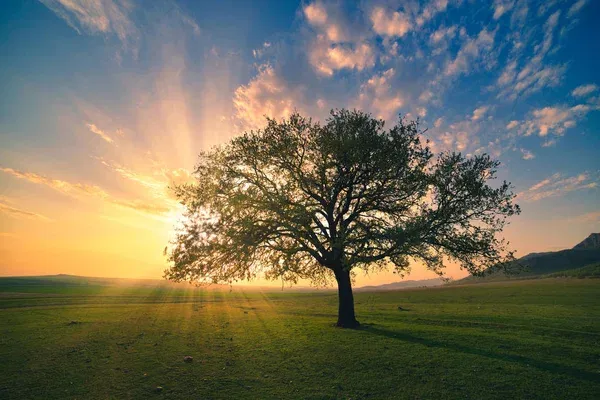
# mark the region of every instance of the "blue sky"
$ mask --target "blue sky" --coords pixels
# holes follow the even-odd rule
[[[600,71],[600,2],[591,0],[555,1],[479,1],[457,0],[332,2],[236,1],[45,0],[5,1],[0,12],[0,233],[2,237],[0,274],[58,273],[97,274],[99,267],[81,265],[93,253],[107,275],[158,277],[164,265],[161,252],[178,209],[166,188],[170,182],[188,179],[198,152],[223,142],[245,130],[260,128],[266,115],[282,119],[295,109],[322,120],[333,107],[361,108],[392,123],[400,114],[412,119],[419,117],[435,152],[456,150],[467,154],[490,153],[502,162],[500,177],[513,182],[523,212],[505,232],[520,254],[570,247],[593,231],[600,231]],[[71,254],[82,255],[66,267],[63,260]],[[35,257],[23,256],[34,249]]]

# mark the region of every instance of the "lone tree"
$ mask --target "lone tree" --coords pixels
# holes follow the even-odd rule
[[[506,218],[520,212],[509,184],[505,182],[494,188],[487,183],[494,178],[499,163],[485,154],[468,157],[455,153],[442,153],[434,159],[428,146],[421,143],[418,124],[401,119],[392,129],[384,130],[384,123],[361,111],[334,110],[324,125],[295,114],[279,122],[269,118],[264,129],[247,133],[222,146],[201,154],[195,171],[196,183],[177,186],[174,191],[186,209],[186,217],[168,251],[170,266],[165,272],[166,279],[181,281],[227,283],[255,278],[259,273],[271,279],[296,281],[300,278],[322,283],[334,276],[338,286],[339,304],[337,326],[351,328],[360,325],[355,316],[352,288],[352,271],[357,268],[370,271],[393,268],[400,273],[408,271],[410,259],[422,261],[427,268],[441,275],[444,260],[454,260],[472,274],[481,274],[488,266],[503,265],[514,258],[505,241],[495,237],[506,224]]]

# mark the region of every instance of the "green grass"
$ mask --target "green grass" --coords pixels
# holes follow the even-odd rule
[[[600,280],[548,279],[356,294],[358,316],[364,327],[359,330],[334,329],[337,298],[333,292],[316,293],[207,290],[146,283],[134,286],[107,282],[32,282],[0,279],[0,398],[48,399],[161,398],[243,399],[286,398],[310,399],[535,398],[599,399],[600,390]],[[182,361],[187,354],[194,357],[192,364]],[[164,387],[159,394],[154,391],[157,386]]]

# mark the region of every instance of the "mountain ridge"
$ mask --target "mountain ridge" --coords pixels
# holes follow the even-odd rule
[[[600,262],[600,233],[591,233],[588,237],[571,248],[556,251],[544,252],[530,253],[518,259],[508,266],[507,270],[514,271],[509,273],[502,271],[492,272],[482,277],[477,277],[470,275],[458,281],[467,282],[483,282],[493,280],[518,279],[536,277],[555,273],[563,271],[581,268],[592,264]]]
[[[574,246],[573,249],[600,249],[600,233],[591,233],[588,237],[581,242]]]

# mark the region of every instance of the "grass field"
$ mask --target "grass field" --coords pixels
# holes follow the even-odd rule
[[[600,279],[547,279],[361,294],[356,294],[357,314],[364,327],[359,330],[334,329],[337,299],[334,292],[309,293],[248,290],[210,290],[164,285],[137,285],[6,279],[0,279],[0,398],[5,399],[102,399],[107,398],[290,399],[480,398],[600,399]],[[182,360],[187,354],[194,358],[190,364]]]

